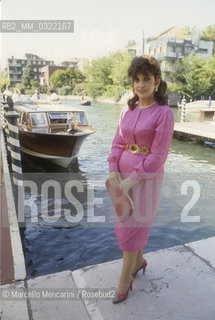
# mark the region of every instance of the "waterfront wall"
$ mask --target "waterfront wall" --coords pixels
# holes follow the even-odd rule
[[[7,280],[10,282],[18,280],[22,280],[26,278],[26,273],[24,257],[21,240],[20,233],[15,205],[12,186],[11,178],[11,174],[9,171],[9,166],[7,157],[7,153],[5,143],[3,132],[1,130],[0,134],[1,144],[1,164],[2,176],[1,180],[2,184],[2,191],[4,187],[5,193],[5,197],[2,197],[1,209],[3,210],[3,204],[6,209],[7,207],[7,215],[8,225],[1,224],[1,232],[3,232],[2,228],[8,230],[7,240],[11,239],[10,240],[10,244],[11,252],[8,252],[6,259],[9,259],[10,255],[12,256],[12,267],[14,271],[14,277]],[[1,247],[6,246],[6,238],[1,240]],[[6,265],[9,262],[5,260],[1,262]]]

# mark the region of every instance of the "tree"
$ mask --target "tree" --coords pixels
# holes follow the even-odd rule
[[[170,75],[170,80],[172,81],[169,86],[170,90],[174,89],[179,92],[193,98],[200,99],[201,96],[210,96],[215,97],[215,55],[211,58],[206,59],[201,57],[195,56],[192,53],[190,56],[181,60],[180,62],[178,61],[173,65],[173,69]]]
[[[105,89],[108,95],[113,97],[115,101],[115,102],[119,101],[122,96],[130,86],[130,80],[128,76],[127,71],[131,62],[132,58],[130,54],[125,51],[126,52],[115,52],[117,53],[111,55],[110,57],[112,62],[111,61],[110,75],[110,79],[112,79],[113,83],[112,85]]]
[[[201,39],[207,41],[213,41],[213,54],[215,54],[215,25],[209,25],[211,26],[207,26],[205,30],[202,30],[201,35]]]
[[[68,84],[69,73],[67,73],[63,70],[57,70],[55,71],[54,71],[50,77],[49,81],[50,81],[51,86],[57,88],[62,88],[63,86]]]
[[[91,64],[87,69],[86,74],[86,91],[88,95],[95,99],[100,96],[102,96],[105,92],[106,87],[113,84],[113,82],[110,76],[111,61],[110,57],[104,57],[93,60]]]
[[[22,84],[24,88],[28,90],[31,89],[31,80],[34,80],[35,73],[34,72],[32,69],[30,64],[27,64],[24,70],[22,77]]]
[[[73,73],[73,75],[74,83],[77,84],[83,83],[85,79],[85,77],[81,71],[77,68],[76,68]]]
[[[71,91],[74,89],[76,83],[80,83],[84,81],[85,78],[81,71],[78,69],[73,70],[72,68],[68,68],[65,70],[57,70],[54,72],[53,73],[50,78],[50,85],[56,88],[70,87]]]
[[[188,64],[186,59],[184,58],[180,59],[177,59],[174,63],[172,67],[172,70],[170,74],[170,78],[171,82],[176,83],[180,83],[185,84],[186,82],[186,75],[188,71],[189,73],[189,64]]]
[[[1,71],[0,75],[1,83],[1,92],[2,92],[6,89],[6,85],[9,83],[9,79],[6,73],[7,72]]]
[[[98,97],[102,96],[114,98],[116,102],[120,100],[121,97],[130,86],[130,81],[127,74],[127,71],[132,59],[131,55],[126,51],[122,52],[118,51],[118,52],[113,53],[106,57],[100,58],[93,60],[91,64],[88,68],[86,74],[86,93],[95,99]]]
[[[198,32],[197,29],[197,27],[195,26],[191,28],[192,27],[187,26],[186,25],[184,29],[186,34],[188,35],[192,35]]]
[[[126,48],[129,48],[137,45],[136,41],[133,39],[134,40],[129,40],[127,44]]]
[[[110,57],[112,61],[110,71],[110,78],[112,79],[113,83],[113,85],[119,85],[126,88],[130,85],[130,81],[128,77],[127,72],[128,69],[132,59],[131,55],[126,52],[118,52],[116,53],[111,55]]]

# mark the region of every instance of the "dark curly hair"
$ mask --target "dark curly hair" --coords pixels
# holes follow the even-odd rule
[[[167,86],[166,82],[162,80],[161,73],[160,65],[158,61],[153,57],[145,55],[144,56],[134,57],[129,68],[128,69],[128,75],[132,80],[132,85],[138,74],[140,73],[144,75],[147,74],[151,74],[154,76],[155,80],[159,78],[160,80],[160,84],[157,92],[155,92],[155,99],[160,105],[164,105],[168,103]],[[128,105],[131,110],[134,110],[136,106],[136,102],[139,101],[139,97],[135,94],[132,98],[128,100]]]

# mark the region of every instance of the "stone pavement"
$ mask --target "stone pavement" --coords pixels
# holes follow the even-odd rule
[[[1,296],[3,289],[11,294],[10,288],[19,288],[19,292],[25,289],[33,295],[34,291],[40,294],[39,288],[46,293],[53,294],[53,288],[57,292],[75,294],[74,298],[60,300],[46,297],[42,299],[34,297],[28,297],[19,301],[15,299],[6,300],[1,297],[1,320],[19,320],[31,319],[35,320],[52,319],[68,320],[72,319],[87,320],[133,319],[156,320],[215,320],[215,256],[214,252],[215,242],[215,237],[189,243],[182,245],[146,254],[148,264],[145,275],[139,273],[136,278],[127,300],[117,305],[112,304],[111,299],[87,298],[80,299],[81,294],[92,294],[94,289],[105,294],[115,292],[121,269],[122,259],[87,267],[72,272],[68,271],[43,276],[25,281],[18,281],[12,284],[1,286]],[[76,298],[79,291],[79,299]]]

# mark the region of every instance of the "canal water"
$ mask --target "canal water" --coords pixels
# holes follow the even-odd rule
[[[104,182],[108,174],[108,157],[122,107],[116,105],[101,103],[94,103],[90,106],[81,107],[78,101],[65,101],[65,105],[72,105],[79,109],[84,109],[90,124],[98,129],[96,133],[88,137],[82,146],[79,156],[67,170],[46,162],[23,156],[23,163],[24,179],[29,185],[25,190],[25,209],[27,226],[25,232],[23,242],[28,278],[66,270],[73,270],[90,265],[122,258],[122,252],[118,247],[118,243],[114,233],[113,216],[113,210],[107,193],[105,189]],[[215,195],[214,191],[215,171],[215,150],[206,144],[205,146],[198,145],[173,139],[170,152],[165,167],[165,174],[158,211],[144,253],[203,239],[215,235]],[[75,206],[65,191],[71,181],[78,181],[84,190],[73,187],[73,195],[77,201]],[[82,218],[75,221],[78,203],[83,213]],[[176,122],[181,118],[177,109],[173,109]]]

